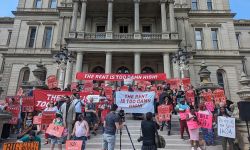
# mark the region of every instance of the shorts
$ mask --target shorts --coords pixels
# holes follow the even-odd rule
[[[97,117],[94,115],[90,115],[92,116],[87,116],[86,119],[89,125],[93,125],[97,124]]]
[[[52,138],[51,139],[51,144],[58,144],[59,145],[63,143],[63,138],[54,137]]]
[[[105,134],[104,132],[103,137],[103,149],[108,150],[114,150],[115,146],[116,136],[114,135]]]

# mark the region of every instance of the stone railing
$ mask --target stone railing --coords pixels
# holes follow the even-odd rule
[[[196,55],[203,55],[214,56],[212,55],[221,56],[239,56],[239,51],[237,50],[209,50],[203,49],[205,50],[196,50],[195,49]]]
[[[113,38],[114,39],[119,39],[123,40],[130,39],[134,39],[134,37],[133,33],[114,33]]]
[[[162,34],[160,33],[142,33],[141,35],[142,39],[147,40],[161,40],[162,38]]]
[[[97,39],[102,40],[106,38],[106,33],[105,32],[101,32],[99,33],[85,33],[85,34],[84,38],[87,39],[92,39],[99,40]]]

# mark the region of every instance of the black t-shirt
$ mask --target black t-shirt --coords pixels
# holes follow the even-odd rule
[[[107,134],[111,135],[115,135],[116,131],[116,128],[115,123],[118,123],[119,122],[119,118],[118,114],[114,113],[115,112],[111,112],[106,116],[105,121],[104,133]]]
[[[144,146],[148,146],[155,145],[155,134],[158,127],[157,126],[157,125],[155,121],[149,121],[145,120],[141,122],[141,130],[143,138],[143,144]]]

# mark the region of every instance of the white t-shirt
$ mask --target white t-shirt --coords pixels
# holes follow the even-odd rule
[[[82,113],[81,99],[74,99],[73,104],[74,102],[75,108],[75,112],[78,113]]]

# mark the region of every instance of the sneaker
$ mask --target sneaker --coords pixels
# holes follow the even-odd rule
[[[192,146],[191,150],[195,150],[194,146],[193,148]]]

